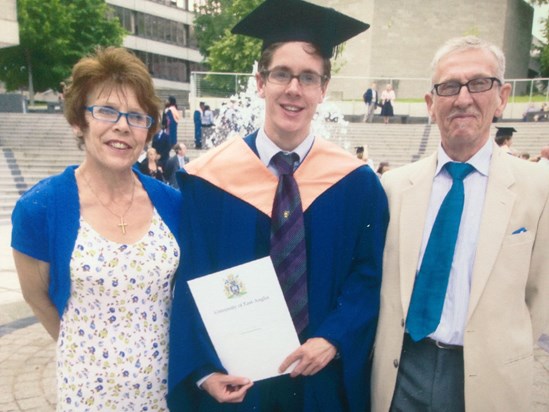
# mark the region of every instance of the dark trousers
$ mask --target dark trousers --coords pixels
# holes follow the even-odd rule
[[[465,412],[464,393],[464,373],[463,352],[462,348],[446,349],[440,349],[434,342],[427,339],[417,342],[413,342],[409,335],[405,334],[396,386],[390,412]]]
[[[195,125],[194,136],[195,145],[197,148],[202,146],[202,126],[200,125]]]

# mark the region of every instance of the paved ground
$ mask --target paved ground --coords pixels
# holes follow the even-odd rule
[[[0,225],[0,412],[30,411],[45,412],[55,411],[55,344],[34,317],[22,298],[11,255],[9,244],[11,226]],[[549,412],[549,335],[540,344],[544,349],[540,347],[535,348],[536,363],[535,384],[535,402],[532,412]]]

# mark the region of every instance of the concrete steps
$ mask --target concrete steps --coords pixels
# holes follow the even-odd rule
[[[0,113],[0,223],[9,219],[14,204],[24,190],[45,177],[59,173],[64,170],[67,165],[80,163],[84,157],[84,152],[78,148],[72,131],[62,114],[40,114]],[[331,135],[329,139],[351,153],[355,153],[355,147],[368,145],[369,156],[377,166],[381,161],[388,161],[393,168],[415,161],[432,153],[437,148],[440,138],[439,130],[436,125],[420,124],[402,124],[394,122],[388,125],[380,123],[349,123],[345,129],[333,124],[325,125]],[[549,143],[549,122],[519,122],[509,123],[505,122],[505,126],[515,127],[518,131],[513,139],[512,148],[518,152],[527,152],[534,156],[539,154],[541,147]],[[178,140],[188,146],[187,155],[191,160],[204,154],[207,150],[194,150],[194,126],[191,118],[182,118],[178,128]],[[492,125],[491,136],[495,135],[495,125]]]

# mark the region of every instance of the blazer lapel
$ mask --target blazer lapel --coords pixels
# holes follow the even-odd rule
[[[409,186],[403,191],[401,200],[400,211],[400,227],[398,236],[400,240],[400,254],[399,252],[400,264],[401,294],[403,313],[406,316],[412,294],[417,268],[418,261],[425,222],[436,165],[437,158],[436,152],[425,160],[429,163],[427,168],[424,164],[418,168],[410,175]]]
[[[468,321],[477,305],[490,275],[503,241],[515,201],[516,195],[510,188],[515,180],[511,170],[505,161],[508,154],[495,147],[492,155],[487,188],[483,209],[476,254],[473,270],[468,315]]]

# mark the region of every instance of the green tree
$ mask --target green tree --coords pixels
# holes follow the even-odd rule
[[[540,39],[545,43],[542,47],[536,47],[539,52],[540,70],[540,75],[543,77],[549,77],[549,15],[543,21],[543,27],[542,31],[544,39]],[[530,0],[531,5],[542,5],[549,4],[549,0]]]
[[[540,65],[541,77],[549,77],[549,18],[544,20],[544,25],[543,32],[545,39],[544,39],[546,44],[544,46],[539,48],[539,57]]]
[[[48,89],[57,89],[60,82],[69,77],[73,65],[84,55],[90,52],[97,46],[120,46],[125,33],[118,19],[113,18],[112,9],[102,0],[17,0],[17,9],[20,34],[20,45],[0,50],[0,80],[5,82],[7,90],[27,89],[32,103],[34,99],[34,91],[44,91]]]
[[[206,63],[211,71],[226,72],[249,72],[254,61],[258,59],[261,49],[261,44],[259,40],[241,36],[232,35],[230,31],[233,26],[252,10],[260,4],[263,0],[208,0],[198,8],[197,15],[195,19],[195,32],[201,53],[206,57]]]

